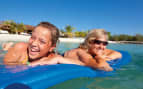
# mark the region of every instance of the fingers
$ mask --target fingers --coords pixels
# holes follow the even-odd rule
[[[103,67],[98,67],[99,70],[109,71],[113,71],[113,68],[112,67],[102,66]]]
[[[113,68],[109,67],[105,67],[104,70],[107,71],[113,71]]]
[[[6,51],[10,48],[11,48],[14,43],[12,42],[8,42],[10,43],[6,43],[2,44],[2,49]]]

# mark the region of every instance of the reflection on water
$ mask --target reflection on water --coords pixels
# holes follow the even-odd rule
[[[0,71],[1,74],[2,72],[5,73],[10,73],[8,72],[12,73],[21,72],[29,68],[29,66],[13,66],[15,65],[11,66],[8,66],[0,65],[1,70]]]

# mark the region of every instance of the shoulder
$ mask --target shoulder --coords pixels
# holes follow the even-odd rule
[[[4,58],[3,63],[4,61],[4,64],[12,65],[16,65],[19,64],[19,58],[20,60],[22,56],[26,54],[24,53],[27,52],[27,43],[19,42],[21,43],[17,43],[12,47],[11,47],[5,55]]]
[[[27,51],[28,44],[23,42],[18,42],[20,43],[17,43],[12,47],[9,49],[6,55],[11,55],[14,54],[12,55],[20,54]]]
[[[77,52],[79,54],[84,54],[82,55],[87,54],[88,54],[86,50],[79,48]]]
[[[80,48],[77,48],[69,50],[71,52],[76,52],[80,50]]]
[[[27,51],[28,43],[20,42],[18,43],[16,43],[13,48],[17,50],[25,50],[26,49]]]
[[[70,50],[70,52],[86,52],[86,50],[79,48],[74,49]]]
[[[65,53],[71,54],[84,53],[86,53],[86,50],[79,48],[74,48],[76,49],[72,49],[64,53],[67,54]]]
[[[80,50],[77,48],[73,49],[72,49],[65,52],[64,55],[68,55],[71,54],[76,53]]]
[[[28,46],[28,43],[22,42],[18,42],[20,43],[17,43],[13,46],[19,48],[24,48]]]

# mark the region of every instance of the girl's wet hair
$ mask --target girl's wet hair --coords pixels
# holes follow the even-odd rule
[[[59,35],[59,29],[54,25],[48,22],[41,22],[41,23],[36,26],[36,27],[41,26],[48,29],[51,33],[51,40],[53,45],[57,43],[59,38],[60,33]]]

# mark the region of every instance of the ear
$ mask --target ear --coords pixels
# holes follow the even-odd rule
[[[49,50],[51,52],[56,48],[56,44],[54,44],[54,46],[53,44]]]

